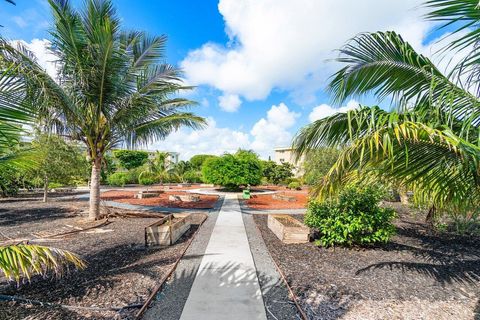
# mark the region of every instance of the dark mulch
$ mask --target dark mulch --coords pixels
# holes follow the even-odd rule
[[[30,283],[22,283],[19,287],[14,283],[9,283],[0,276],[0,294],[17,296],[49,302],[91,307],[122,307],[130,304],[143,303],[161,278],[169,271],[184,249],[197,227],[193,227],[174,246],[144,250],[144,227],[154,222],[156,218],[131,218],[127,219],[113,218],[111,223],[103,227],[104,231],[114,230],[106,233],[88,233],[76,234],[58,241],[44,243],[47,245],[69,250],[78,254],[89,264],[85,270],[71,270],[61,279],[35,277]],[[0,203],[0,237],[30,237],[32,232],[55,230],[69,224],[79,224],[79,214],[84,210],[87,202],[63,202],[55,201],[47,204],[29,201],[28,202]],[[95,312],[80,310],[57,309],[4,302],[0,302],[0,319],[131,319],[138,309],[119,312]],[[110,213],[119,209],[109,209]]]
[[[436,234],[429,231],[419,219],[402,213],[396,222],[398,233],[388,244],[367,249],[357,248],[347,249],[343,248],[329,249],[317,247],[311,243],[285,245],[268,229],[266,215],[255,215],[254,219],[261,231],[270,253],[283,271],[296,294],[312,319],[413,319],[480,319],[480,305],[477,301],[480,296],[480,238]]]

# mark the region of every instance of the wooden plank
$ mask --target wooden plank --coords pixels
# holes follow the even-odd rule
[[[145,228],[145,246],[154,245],[170,245],[174,243],[190,228],[191,224],[191,214],[171,214],[150,225]],[[172,224],[172,218],[180,219]]]

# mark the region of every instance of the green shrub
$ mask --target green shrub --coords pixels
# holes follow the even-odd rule
[[[112,186],[122,186],[122,187],[129,183],[129,180],[130,176],[129,172],[116,172],[107,177],[107,183]]]
[[[202,176],[201,172],[191,170],[184,173],[183,178],[184,181],[190,183],[196,183],[203,182],[202,180]]]
[[[113,153],[115,158],[119,161],[121,166],[128,170],[137,168],[141,166],[147,162],[149,156],[148,152],[143,151],[129,150],[114,150]]]
[[[360,188],[356,187],[349,187],[342,192],[337,201],[326,201],[321,203],[316,201],[310,201],[307,212],[304,219],[305,225],[318,229],[321,235],[317,244],[327,247],[337,245],[365,245],[382,242],[386,243],[395,232],[395,228],[392,223],[396,213],[391,208],[380,208],[378,205],[381,198],[382,194],[378,189],[371,187]]]
[[[158,177],[154,174],[149,172],[143,172],[139,175],[138,180],[139,184],[144,185],[152,185],[159,182],[159,181]]]
[[[299,182],[297,182],[293,181],[294,182],[290,182],[288,185],[288,188],[294,190],[301,190],[301,186]]]

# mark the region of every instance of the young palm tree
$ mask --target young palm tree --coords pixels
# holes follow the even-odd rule
[[[450,206],[463,210],[475,208],[480,201],[480,134],[479,63],[480,53],[478,47],[480,24],[478,1],[461,0],[457,1],[441,0],[430,0],[425,5],[432,10],[427,16],[431,20],[444,21],[446,26],[456,21],[460,37],[448,46],[447,50],[471,50],[464,60],[447,75],[442,74],[430,59],[418,53],[395,32],[382,32],[362,34],[351,40],[340,52],[339,61],[347,65],[334,75],[329,87],[336,103],[344,102],[348,97],[372,94],[381,99],[392,97],[394,111],[386,112],[377,107],[365,107],[343,114],[337,114],[317,121],[305,127],[297,134],[294,144],[299,154],[323,145],[334,146],[343,145],[345,149],[325,179],[318,185],[317,194],[322,197],[335,193],[341,185],[353,181],[385,179],[414,190],[417,199],[431,205],[431,214],[437,207]]]
[[[112,148],[121,145],[132,146],[163,138],[181,126],[187,126],[195,129],[205,125],[205,120],[183,109],[195,103],[175,96],[179,91],[191,88],[181,85],[180,71],[173,66],[163,63],[166,37],[152,37],[138,31],[122,32],[120,28],[120,21],[110,0],[88,0],[81,12],[74,10],[69,1],[59,0],[49,0],[53,15],[52,42],[51,49],[58,58],[57,66],[59,71],[58,84],[44,74],[35,73],[31,80],[40,86],[42,96],[46,101],[42,114],[45,126],[84,143],[92,165],[89,216],[93,219],[99,219],[100,170],[106,152]]]

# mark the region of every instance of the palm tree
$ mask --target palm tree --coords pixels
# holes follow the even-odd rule
[[[17,146],[20,140],[20,135],[26,131],[21,126],[34,124],[36,112],[32,98],[28,93],[28,84],[24,78],[18,76],[16,70],[21,69],[24,59],[25,52],[21,48],[17,50],[7,43],[0,40],[0,66],[1,70],[0,75],[0,170],[11,168],[29,167],[35,162],[30,156],[29,152],[18,151]],[[86,265],[78,256],[68,251],[42,246],[4,242],[0,244],[0,269],[8,279],[14,278],[18,282],[22,276],[29,279],[34,274],[45,275],[49,270],[61,275],[64,265],[72,264],[81,269]]]
[[[138,31],[124,32],[120,31],[120,21],[110,0],[88,0],[81,12],[74,10],[69,1],[57,0],[49,0],[53,15],[52,44],[50,49],[58,58],[57,66],[59,71],[58,84],[45,74],[37,72],[29,79],[41,87],[40,91],[46,103],[41,114],[44,127],[69,136],[84,143],[92,166],[90,190],[90,201],[89,218],[99,219],[100,191],[100,171],[104,156],[108,150],[121,145],[129,147],[139,144],[145,144],[156,139],[162,139],[183,125],[196,129],[206,124],[204,119],[184,110],[195,103],[177,96],[178,92],[191,88],[181,85],[180,70],[170,65],[163,63],[166,40],[165,36],[150,36]]]
[[[457,210],[470,210],[480,204],[480,132],[479,67],[478,35],[480,31],[478,1],[462,0],[457,1],[441,0],[426,1],[426,6],[431,10],[427,17],[432,20],[443,21],[445,26],[454,23],[458,37],[447,46],[448,50],[470,51],[462,61],[446,76],[426,57],[418,53],[395,32],[381,32],[361,34],[352,39],[340,52],[339,61],[346,65],[334,75],[329,85],[335,103],[343,103],[348,97],[372,94],[381,100],[391,97],[393,109],[389,113],[377,107],[366,107],[318,120],[300,130],[293,143],[299,155],[320,146],[343,146],[344,150],[323,181],[318,184],[315,194],[321,198],[335,194],[342,185],[354,181],[370,181],[383,179],[414,191],[417,200],[430,205],[429,221],[437,208],[451,207]]]

